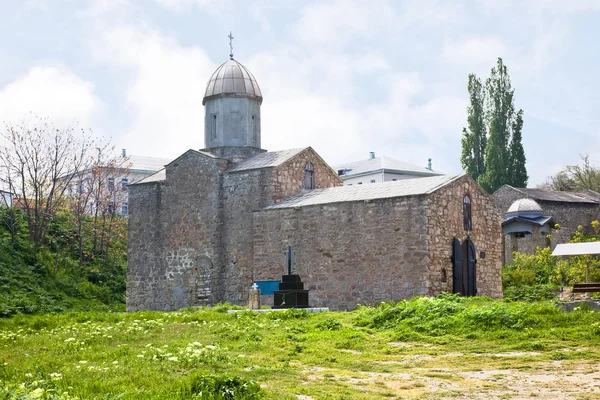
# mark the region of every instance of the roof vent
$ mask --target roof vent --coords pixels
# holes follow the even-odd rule
[[[432,170],[432,158],[428,158],[428,164],[427,169]]]
[[[369,159],[375,159],[375,152],[370,152],[370,156]]]

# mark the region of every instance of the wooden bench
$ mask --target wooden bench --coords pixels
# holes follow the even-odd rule
[[[573,288],[572,293],[577,293],[600,292],[600,283],[575,283],[577,284],[573,284]]]

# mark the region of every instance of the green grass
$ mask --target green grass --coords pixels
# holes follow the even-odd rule
[[[600,313],[583,309],[566,314],[548,302],[521,303],[444,295],[433,298],[421,298],[352,311],[311,314],[298,310],[260,314],[248,312],[229,315],[224,312],[228,307],[189,309],[173,312],[137,312],[133,313],[77,312],[35,315],[18,315],[0,320],[0,399],[54,398],[59,399],[183,399],[187,398],[296,399],[298,395],[314,399],[466,398],[508,398],[520,395],[527,397],[535,385],[537,397],[544,397],[544,390],[554,393],[576,389],[583,396],[594,396],[594,386],[576,385],[556,387],[558,379],[540,383],[522,384],[528,375],[556,377],[594,373],[600,360]],[[529,392],[522,394],[519,389],[528,385]]]

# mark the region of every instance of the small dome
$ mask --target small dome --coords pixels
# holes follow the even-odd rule
[[[531,199],[527,198],[523,198],[516,201],[508,208],[507,214],[516,213],[538,213],[541,215],[543,214],[543,210],[539,204],[535,201]]]
[[[240,63],[233,59],[230,59],[218,67],[211,77],[207,85],[203,101],[204,105],[206,100],[212,97],[224,94],[244,95],[257,98],[262,104],[262,94],[256,80],[250,72]]]

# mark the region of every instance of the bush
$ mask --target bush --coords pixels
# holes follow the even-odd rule
[[[556,296],[557,288],[551,285],[522,285],[518,286],[510,286],[504,289],[504,299],[508,301],[524,301],[531,302],[543,300],[551,300]]]
[[[204,376],[195,376],[190,379],[189,386],[185,391],[184,395],[190,395],[192,399],[215,400],[248,400],[261,399],[264,397],[264,393],[258,384],[252,381],[245,380],[237,376],[227,375],[208,375]]]

